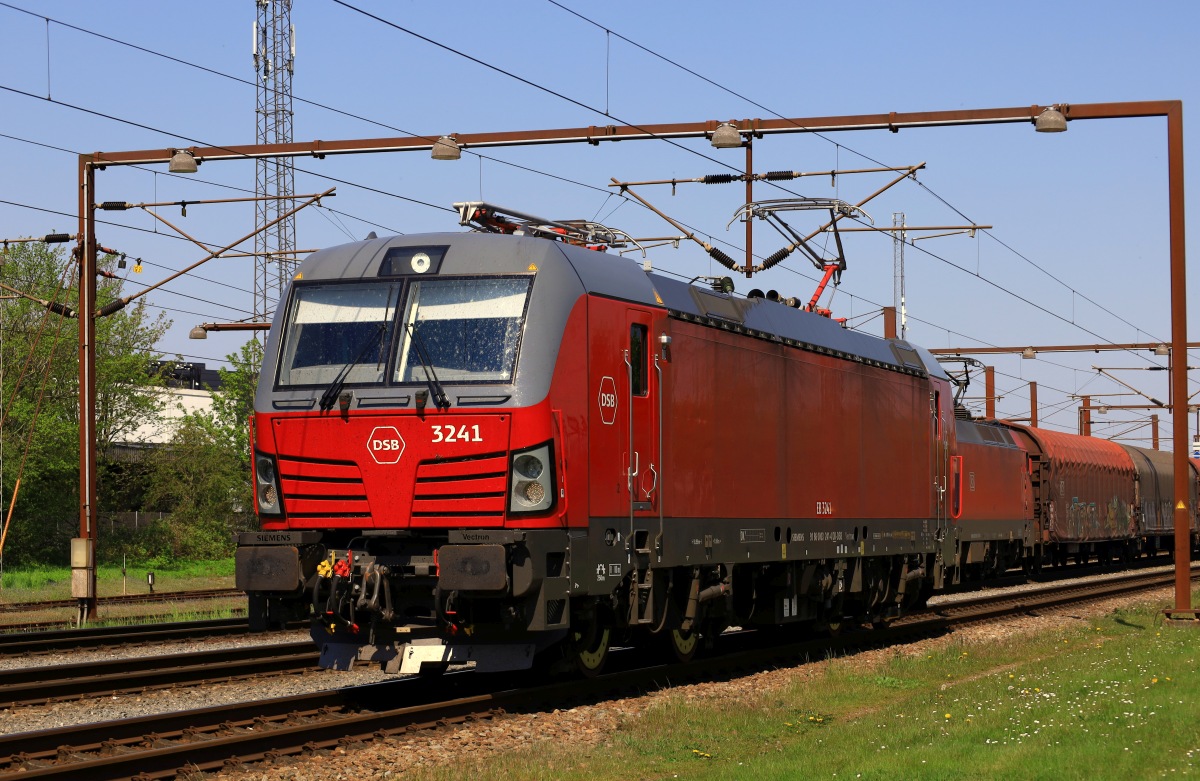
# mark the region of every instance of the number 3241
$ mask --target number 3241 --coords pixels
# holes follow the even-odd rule
[[[483,442],[480,432],[480,427],[476,425],[466,426],[468,425],[457,426],[449,425],[433,425],[432,430],[432,443],[475,442]]]

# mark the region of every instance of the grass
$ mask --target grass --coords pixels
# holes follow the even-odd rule
[[[220,589],[234,587],[234,563],[232,559],[214,561],[190,562],[164,567],[127,566],[124,578],[119,566],[101,565],[97,570],[97,595],[103,597],[149,593],[147,572],[155,573],[155,593]],[[244,614],[245,597],[184,601],[161,604],[116,605],[101,607],[100,620],[92,625],[137,623],[144,616],[167,616],[159,620],[179,621],[229,617]],[[43,567],[5,571],[0,585],[0,603],[16,603],[71,599],[71,570],[67,567]],[[19,624],[74,620],[75,608],[56,608],[29,612],[0,614],[0,624]]]
[[[99,596],[113,596],[125,593],[148,593],[147,572],[155,573],[155,591],[201,590],[233,587],[234,562],[231,558],[214,561],[188,562],[162,567],[127,565],[124,580],[120,566],[102,565],[97,568],[97,591]],[[28,602],[71,598],[71,568],[41,566],[26,569],[6,571],[0,581],[0,602]]]
[[[513,754],[406,773],[406,777],[438,779],[591,779],[604,777],[686,779],[954,779],[1138,779],[1200,774],[1200,629],[1164,627],[1154,607],[1131,608],[1053,632],[973,645],[953,641],[918,657],[900,650],[873,664],[853,656],[827,660],[778,689],[730,698],[698,699],[681,690],[667,694],[640,717],[627,719],[599,746],[549,740]]]

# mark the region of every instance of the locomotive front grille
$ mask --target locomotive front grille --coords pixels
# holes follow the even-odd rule
[[[281,456],[277,459],[285,510],[288,516],[295,519],[314,518],[365,518],[370,516],[363,478],[358,465],[350,461],[309,459]]]
[[[456,459],[448,459],[420,463],[417,468],[413,497],[412,518],[414,525],[440,525],[461,523],[474,526],[503,525],[507,494],[507,457],[503,452]]]

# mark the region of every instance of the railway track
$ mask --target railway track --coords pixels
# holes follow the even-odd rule
[[[1109,577],[1101,581],[1091,581],[999,594],[979,594],[931,607],[896,620],[890,626],[897,629],[939,619],[958,625],[991,620],[1016,615],[1034,615],[1040,610],[1047,610],[1071,604],[1125,595],[1154,588],[1173,585],[1175,575],[1170,571],[1152,572],[1131,572]],[[1200,564],[1192,564],[1191,579],[1200,578]]]
[[[87,649],[134,644],[156,643],[166,641],[242,635],[250,633],[247,618],[232,618],[194,621],[76,629],[65,629],[32,633],[14,633],[0,634],[0,655],[51,653],[64,650]],[[307,626],[307,622],[290,623],[287,628],[301,628]]]
[[[616,671],[591,680],[544,684],[529,676],[519,679],[531,684],[527,687],[490,689],[498,684],[513,685],[512,675],[489,677],[451,674],[436,681],[409,679],[307,695],[0,737],[0,775],[19,774],[21,778],[159,779],[175,777],[178,771],[194,772],[327,750],[393,735],[512,712],[627,695],[631,689],[645,691],[686,681],[723,679],[830,653],[844,653],[934,635],[953,626],[1023,614],[1172,584],[1171,573],[1137,573],[1096,583],[961,600],[900,619],[881,631],[851,631],[836,637],[763,647],[752,631],[721,637],[729,652],[683,665],[638,666],[645,656],[631,650],[615,652],[610,662]]]
[[[0,625],[0,636],[16,634],[21,635],[28,635],[49,632],[72,630],[77,628],[74,619],[57,619],[57,620],[37,622],[26,622],[15,624]],[[147,625],[169,623],[175,623],[179,617],[176,612],[161,614],[144,614],[129,618],[127,623],[109,625],[120,627],[135,627],[141,625]],[[231,620],[245,620],[246,608],[234,608],[228,611]]]
[[[0,671],[0,708],[39,704],[104,694],[169,688],[185,684],[193,686],[280,673],[297,673],[317,668],[318,653],[311,641],[239,647],[178,654],[127,658],[5,670]]]
[[[152,603],[167,603],[179,601],[212,599],[243,596],[245,592],[232,588],[191,591],[179,591],[131,594],[97,598],[98,606],[109,606]],[[0,603],[0,614],[28,612],[77,607],[79,600],[71,599],[29,602]]]

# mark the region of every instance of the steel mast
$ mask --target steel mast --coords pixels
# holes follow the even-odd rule
[[[907,239],[906,231],[905,216],[903,212],[893,213],[894,271],[894,304],[897,321],[897,333],[901,339],[906,339],[906,310],[904,276],[904,246]]]

